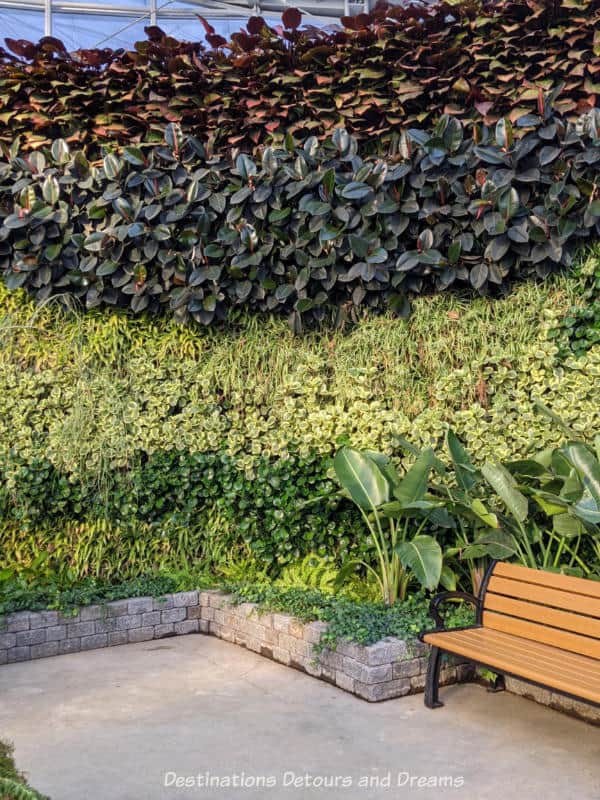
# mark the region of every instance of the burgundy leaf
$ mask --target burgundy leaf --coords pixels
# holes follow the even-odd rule
[[[227,40],[222,36],[216,33],[214,34],[207,34],[206,39],[210,46],[216,49],[222,47],[227,44]]]
[[[289,8],[284,11],[282,15],[282,20],[283,24],[286,29],[296,30],[300,26],[302,19],[302,15],[298,9],[294,8]]]
[[[157,42],[161,41],[165,34],[165,32],[159,27],[154,25],[152,26],[148,26],[144,28],[146,34],[151,41]]]
[[[16,40],[6,37],[5,42],[10,51],[14,53],[21,58],[34,59],[38,51],[38,47],[31,42],[26,40]]]
[[[213,26],[202,16],[198,14],[196,15],[202,24],[205,30],[206,35],[207,34],[214,34],[215,30]]]
[[[249,18],[247,25],[247,29],[249,33],[253,35],[257,35],[261,33],[264,28],[268,27],[266,22],[263,17],[259,16],[255,16]]]

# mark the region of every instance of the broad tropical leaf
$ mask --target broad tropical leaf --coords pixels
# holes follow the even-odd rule
[[[595,499],[590,492],[586,490],[579,501],[572,508],[573,512],[577,517],[585,522],[595,525],[600,525],[600,508]]]
[[[448,591],[456,591],[458,583],[456,574],[448,565],[444,564],[442,568],[440,578],[440,582],[444,587]]]
[[[402,542],[397,546],[396,551],[404,567],[409,570],[423,587],[429,590],[433,590],[439,585],[443,560],[443,555],[440,545],[433,537],[426,535],[415,536],[411,541]]]
[[[514,476],[529,478],[534,477],[540,477],[547,474],[547,468],[537,460],[531,459],[523,459],[504,463],[505,468]]]
[[[528,510],[528,502],[526,497],[518,490],[516,482],[506,468],[499,464],[492,464],[486,463],[482,469],[482,473],[485,479],[499,496],[505,505],[507,509],[519,522],[523,522],[527,518]]]
[[[478,536],[472,544],[463,549],[462,553],[462,557],[466,559],[480,558],[487,557],[500,560],[512,558],[517,552],[517,545],[512,535],[499,529],[495,531],[486,531]]]
[[[393,490],[394,496],[402,503],[406,505],[423,499],[428,487],[428,478],[434,462],[435,456],[432,449],[428,448],[421,453],[414,464],[410,468],[400,482]]]
[[[480,474],[472,463],[466,450],[452,430],[448,430],[446,439],[449,452],[454,466],[457,483],[463,490],[468,492],[474,488],[478,481]]]
[[[575,517],[567,513],[563,513],[561,514],[556,514],[553,518],[553,530],[559,535],[568,538],[570,538],[581,535],[585,530],[585,528],[581,521]]]
[[[531,497],[548,516],[560,515],[565,513],[569,506],[569,503],[561,499],[560,497],[548,492],[540,491],[533,491]]]
[[[342,447],[336,454],[334,458],[334,469],[339,482],[356,504],[365,511],[370,511],[390,501],[390,488],[388,482],[375,461],[360,451],[349,447]]]
[[[471,503],[471,509],[478,519],[482,521],[487,526],[495,529],[499,527],[498,518],[493,512],[489,511],[482,501],[476,498]]]
[[[567,460],[573,465],[581,479],[584,486],[600,508],[600,464],[587,446],[580,442],[572,442],[562,448],[562,452]]]

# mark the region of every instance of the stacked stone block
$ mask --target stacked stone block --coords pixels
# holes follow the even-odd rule
[[[11,663],[122,644],[141,642],[164,637],[200,632],[199,594],[196,590],[168,595],[162,598],[143,597],[114,601],[104,604],[86,606],[71,614],[54,611],[29,612],[25,611],[7,615],[0,622],[0,664]]]
[[[581,701],[553,692],[548,689],[533,685],[515,678],[506,677],[506,689],[511,692],[543,705],[579,718],[600,727],[600,708],[591,705]]]
[[[72,615],[52,610],[14,613],[0,619],[0,665],[116,645],[146,641],[191,633],[208,634],[245,647],[255,652],[332,684],[370,702],[377,702],[423,691],[428,661],[428,647],[414,640],[406,641],[390,637],[369,646],[340,641],[334,651],[326,649],[320,652],[315,649],[328,626],[322,622],[302,623],[288,615],[280,613],[263,613],[252,603],[233,605],[229,596],[216,590],[203,592],[192,591],[170,594],[161,598],[141,597],[84,607]],[[507,679],[507,689],[543,704],[585,719],[600,725],[600,711],[588,705],[513,679]],[[473,666],[452,657],[443,665],[440,684],[445,685],[476,678]]]
[[[417,641],[407,642],[391,637],[369,646],[340,642],[334,651],[326,649],[317,654],[314,647],[327,627],[326,623],[314,622],[303,624],[291,616],[279,613],[263,613],[252,604],[231,605],[230,598],[217,591],[200,593],[201,622],[208,624],[208,633],[224,640],[237,644],[333,684],[370,702],[376,702],[423,691],[428,660],[428,647]],[[450,659],[441,672],[441,681],[444,685],[467,679],[473,675],[473,668],[457,659]]]

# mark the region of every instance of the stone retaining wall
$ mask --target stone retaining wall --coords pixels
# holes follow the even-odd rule
[[[169,636],[200,632],[200,617],[199,594],[196,590],[167,595],[162,598],[145,597],[113,601],[105,604],[87,606],[72,614],[49,610],[38,612],[19,612],[7,615],[0,623],[0,664],[11,663],[105,647],[149,640]]]
[[[506,677],[506,689],[511,692],[543,705],[579,718],[600,727],[600,708],[591,705],[525,682],[514,678]]]
[[[416,641],[406,642],[392,637],[366,647],[341,642],[335,651],[327,650],[317,654],[314,649],[327,625],[321,622],[303,623],[288,615],[261,613],[254,604],[232,605],[230,597],[216,590],[203,592],[182,592],[159,598],[145,597],[121,600],[84,607],[72,615],[56,611],[20,612],[6,616],[0,624],[0,664],[11,663],[116,645],[145,641],[190,633],[204,633],[241,645],[257,653],[331,683],[366,700],[374,702],[423,691],[429,648]],[[447,684],[472,677],[473,669],[457,660],[450,658],[440,674],[442,683]]]
[[[38,612],[17,612],[0,619],[0,665],[116,645],[139,642],[192,633],[208,634],[242,646],[287,666],[293,667],[371,702],[376,702],[423,691],[428,660],[428,647],[415,640],[405,641],[390,637],[369,646],[339,642],[335,651],[326,649],[319,653],[314,650],[327,626],[324,622],[301,623],[292,616],[279,613],[262,613],[251,602],[232,606],[231,598],[218,590],[201,592],[193,591],[170,594],[161,598],[141,597],[87,606],[72,614],[49,610]],[[600,709],[515,679],[506,678],[507,690],[600,726]],[[460,659],[448,658],[441,671],[441,684],[446,685],[476,677],[474,668]]]
[[[428,660],[429,647],[417,641],[408,642],[390,637],[369,646],[363,646],[351,643],[338,643],[335,651],[325,650],[317,654],[314,650],[327,626],[324,622],[302,623],[289,615],[278,613],[263,613],[250,603],[231,605],[230,598],[217,591],[200,593],[201,623],[207,623],[209,634],[244,647],[286,665],[303,671],[314,677],[327,681],[367,701],[376,702],[423,691]],[[474,673],[473,668],[459,659],[449,658],[441,672],[441,683],[445,685],[470,678]]]

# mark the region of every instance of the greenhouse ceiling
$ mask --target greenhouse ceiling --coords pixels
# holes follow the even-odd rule
[[[2,37],[20,38],[36,40],[45,35],[53,35],[63,40],[69,49],[86,48],[97,46],[126,47],[145,37],[144,27],[150,24],[158,25],[171,35],[184,39],[198,40],[203,38],[204,30],[198,19],[198,14],[207,18],[221,34],[237,31],[249,16],[262,15],[270,22],[278,23],[284,10],[293,6],[300,7],[306,22],[318,25],[324,25],[336,22],[341,16],[359,13],[369,8],[369,0],[354,2],[347,0],[311,0],[305,3],[290,3],[283,0],[228,0],[224,2],[216,0],[100,0],[63,2],[59,0],[0,0],[0,29]]]

